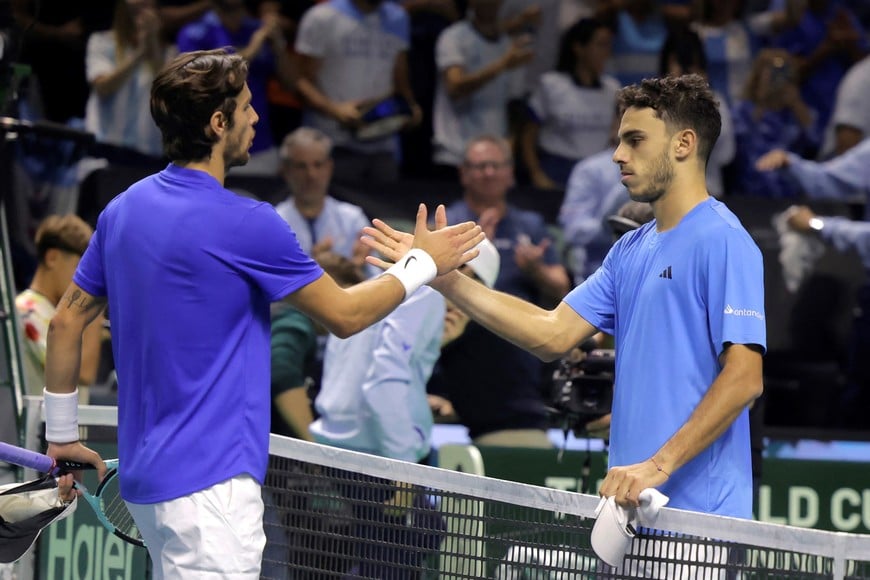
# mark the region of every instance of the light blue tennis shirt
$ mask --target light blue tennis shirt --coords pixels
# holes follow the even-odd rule
[[[445,300],[439,293],[427,287],[422,287],[409,297],[394,311],[378,323],[347,339],[329,336],[325,353],[322,386],[315,402],[320,418],[309,427],[317,442],[344,448],[416,463],[429,455],[433,418],[427,399],[426,386],[439,357],[445,317]]]
[[[726,343],[766,345],[762,255],[735,215],[716,199],[709,198],[691,210],[675,228],[659,234],[654,221],[622,237],[610,251],[600,269],[565,298],[566,303],[590,323],[615,337],[617,358],[611,432],[610,467],[647,461],[688,419],[722,369],[718,359]],[[752,481],[748,414],[745,409],[729,428],[705,450],[674,473],[659,489],[670,498],[669,507],[747,518],[752,518]]]
[[[112,324],[112,347],[118,375],[118,451],[122,498],[135,503],[153,503],[181,497],[247,472],[262,483],[267,468],[270,415],[270,303],[320,278],[322,269],[300,250],[293,232],[269,204],[241,197],[227,190],[207,173],[170,164],[166,169],[135,184],[113,200],[101,214],[95,232],[73,280],[93,296],[107,296]]]

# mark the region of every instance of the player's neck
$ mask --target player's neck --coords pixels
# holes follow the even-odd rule
[[[683,218],[695,207],[709,198],[704,173],[697,175],[693,174],[681,177],[676,176],[668,189],[662,197],[651,205],[656,218],[657,231],[661,232],[669,230],[677,226]]]
[[[222,187],[225,181],[226,171],[223,160],[223,156],[214,151],[209,158],[197,161],[191,161],[177,164],[181,167],[194,170],[202,171],[209,174],[217,180]]]

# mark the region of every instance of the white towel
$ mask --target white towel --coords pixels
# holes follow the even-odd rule
[[[660,509],[668,503],[669,498],[654,488],[646,488],[638,496],[639,508],[624,508],[616,503],[614,497],[602,497],[596,509],[596,520],[592,530],[591,541],[592,547],[598,557],[609,565],[615,567],[621,565],[639,526],[653,527],[657,519]]]

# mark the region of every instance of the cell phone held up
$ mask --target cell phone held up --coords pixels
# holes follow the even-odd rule
[[[781,90],[788,85],[793,82],[794,76],[794,70],[791,64],[787,59],[781,57],[777,57],[772,60],[770,70],[770,89],[772,92]]]

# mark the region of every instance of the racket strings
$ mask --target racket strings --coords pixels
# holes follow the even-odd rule
[[[131,538],[141,540],[142,538],[133,518],[120,494],[120,489],[117,476],[113,476],[103,487],[100,494],[100,498],[103,512],[110,523],[121,533]]]

